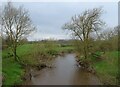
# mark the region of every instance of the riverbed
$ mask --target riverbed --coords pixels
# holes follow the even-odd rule
[[[77,63],[75,58],[75,54],[67,54],[63,56],[58,56],[53,62],[53,66],[55,67],[51,68],[45,68],[37,72],[38,74],[38,75],[34,77],[33,76],[31,80],[27,80],[25,83],[25,85],[102,85],[102,84],[97,77],[93,74],[89,73],[80,67],[77,66]]]

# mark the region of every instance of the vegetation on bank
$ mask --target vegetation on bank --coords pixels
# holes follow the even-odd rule
[[[24,74],[24,70],[21,65],[12,58],[5,58],[7,59],[3,59],[2,62],[2,68],[3,66],[2,70],[2,74],[3,78],[2,76],[2,81],[3,83],[1,84],[6,85],[14,85],[22,83],[22,78]]]
[[[118,72],[119,68],[118,63],[119,63],[118,60],[120,59],[118,59],[120,55],[120,51],[108,51],[104,53],[104,52],[97,51],[97,52],[89,56],[89,61],[90,65],[89,67],[91,68],[86,69],[87,71],[96,75],[97,75],[101,82],[102,83],[105,85],[117,85],[119,84],[118,80],[119,82],[119,70]],[[82,58],[82,54],[81,54],[77,52],[76,54],[77,54],[78,61],[82,59],[81,56]]]
[[[120,84],[118,82],[119,78],[118,67],[119,69],[118,64],[118,60],[120,53],[120,51],[117,51],[118,47],[117,42],[117,38],[115,38],[114,35],[111,37],[114,37],[109,39],[107,40],[106,40],[102,41],[104,40],[93,41],[92,45],[94,45],[94,46],[91,50],[90,48],[91,52],[89,54],[89,60],[88,60],[90,64],[91,67],[93,67],[93,70],[100,79],[103,84],[110,85],[116,85]],[[77,53],[78,59],[79,60],[83,59],[82,58],[82,54],[83,55],[81,51],[81,47],[82,49],[81,45],[80,47],[81,43],[77,41],[74,43],[76,44],[75,47]]]
[[[101,59],[97,59],[94,57],[92,58],[93,62],[93,65],[92,65],[94,68],[98,77],[99,77],[102,83],[109,85],[114,85],[118,84],[118,55],[120,55],[120,51],[109,51],[104,54],[102,54]]]
[[[54,59],[57,55],[61,55],[65,52],[71,52],[74,48],[71,46],[59,46],[61,45],[53,42],[48,41],[50,42],[38,43],[26,44],[20,45],[17,49],[17,54],[20,60],[25,64],[33,67],[39,65],[46,64],[46,65],[48,64],[49,65],[52,59]],[[14,59],[11,52],[10,52],[9,48],[5,49],[4,49],[2,53],[2,57],[3,61],[2,59],[3,68],[2,73],[3,71],[3,85],[13,85],[22,83],[22,77],[24,77],[25,73],[25,67],[20,64],[14,60]]]

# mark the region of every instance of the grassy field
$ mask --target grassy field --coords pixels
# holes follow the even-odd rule
[[[49,63],[48,59],[49,61],[52,57],[53,59],[53,56],[57,55],[62,52],[69,52],[74,49],[72,48],[74,47],[69,46],[65,46],[65,47],[58,46],[58,44],[54,44],[51,42],[47,42],[49,43],[42,43],[38,44],[40,43],[28,44],[20,45],[17,49],[17,54],[22,62],[23,62],[29,65],[33,65],[31,66],[46,62],[47,63]],[[11,53],[12,52],[8,49],[6,49],[2,51],[2,62],[3,66],[2,70],[3,74],[3,85],[11,85],[18,84],[22,83],[22,79],[21,79],[24,75],[24,71],[25,71],[23,67],[13,59],[14,58],[9,56]]]
[[[96,62],[94,58],[93,62],[94,61],[93,65],[97,73],[97,74],[102,82],[106,84],[112,85],[116,85],[117,83],[117,78],[116,80],[118,73],[118,55],[120,55],[120,52],[116,51],[112,51],[110,52],[106,52],[106,53],[102,55],[102,60],[97,61]]]

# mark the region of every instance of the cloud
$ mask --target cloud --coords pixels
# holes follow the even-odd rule
[[[116,2],[71,2],[73,3],[69,2],[17,2],[13,4],[16,6],[24,5],[24,8],[28,9],[30,13],[30,16],[33,22],[37,27],[37,32],[33,35],[28,37],[29,40],[36,40],[50,38],[57,38],[55,39],[65,38],[63,39],[72,38],[66,34],[66,32],[61,29],[62,25],[67,22],[70,21],[71,17],[75,15],[76,14],[81,14],[84,10],[89,9],[91,9],[97,7],[103,7],[104,13],[101,18],[104,20],[109,27],[113,27],[117,25],[118,23],[118,3]]]
[[[60,34],[62,35],[58,34],[60,35],[46,33],[37,33],[30,35],[28,38],[29,41],[39,40],[50,39],[56,39],[54,40],[63,39],[70,39],[70,36],[68,35],[64,35]]]

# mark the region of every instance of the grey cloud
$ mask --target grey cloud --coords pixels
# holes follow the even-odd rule
[[[45,2],[47,3],[33,2],[17,2],[16,1],[15,6],[24,5],[25,8],[29,10],[31,18],[33,22],[37,27],[38,29],[36,34],[35,32],[33,39],[31,36],[31,39],[29,37],[29,40],[33,40],[36,39],[45,38],[52,37],[59,38],[61,37],[62,39],[64,35],[64,38],[66,34],[66,32],[65,32],[61,29],[62,25],[70,20],[72,16],[76,15],[74,14],[79,14],[83,12],[84,10],[89,9],[96,7],[104,6],[103,7],[103,9],[105,12],[102,17],[102,18],[108,25],[109,26],[116,26],[118,21],[117,22],[118,17],[117,8],[117,1],[116,3],[106,2],[107,3],[101,2],[103,3],[95,2],[97,3],[93,2],[94,3],[90,2],[91,3],[85,2],[87,3],[79,2],[80,3],[74,2],[75,3],[67,2],[68,3],[64,2]],[[68,39],[68,37],[71,38],[68,36],[66,36]]]

